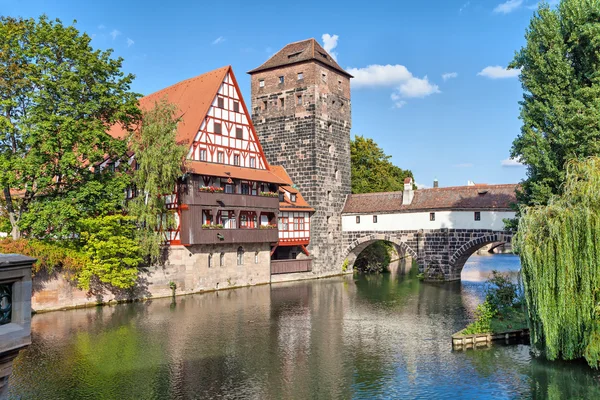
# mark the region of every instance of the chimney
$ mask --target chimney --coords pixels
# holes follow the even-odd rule
[[[404,188],[402,200],[402,205],[410,205],[412,202],[414,196],[413,183],[413,179],[409,177],[404,179]]]
[[[437,178],[435,178],[433,182],[433,188],[437,188],[439,187],[439,183]]]

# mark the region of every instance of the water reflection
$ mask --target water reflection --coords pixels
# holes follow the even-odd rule
[[[471,320],[472,312],[482,296],[482,282],[469,272],[465,281],[442,285],[424,284],[417,279],[415,269],[405,274],[401,271],[375,276],[360,276],[247,288],[178,298],[176,307],[172,307],[169,299],[115,306],[36,315],[32,320],[33,344],[16,361],[10,391],[12,398],[37,399],[182,399],[221,398],[225,399],[390,398],[517,398],[521,397],[598,398],[598,374],[579,364],[556,364],[531,359],[528,346],[494,346],[488,350],[451,352],[450,335]],[[487,270],[491,264],[507,270],[518,270],[518,259],[511,256],[473,257],[465,268]]]

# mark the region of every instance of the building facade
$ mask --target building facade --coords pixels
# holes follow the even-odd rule
[[[323,276],[340,273],[343,261],[341,213],[347,196],[351,192],[350,177],[350,140],[351,118],[350,75],[340,67],[330,55],[313,39],[287,45],[259,67],[249,72],[251,78],[252,118],[269,164],[283,166],[304,197],[316,211],[310,221],[311,243],[307,248],[313,259],[313,275]]]

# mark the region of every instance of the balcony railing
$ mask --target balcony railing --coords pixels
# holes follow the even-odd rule
[[[310,272],[312,269],[312,259],[309,258],[305,259],[300,259],[278,260],[271,260],[271,274],[297,273],[300,272]]]
[[[208,192],[192,191],[182,196],[182,203],[192,205],[198,205],[214,207],[236,207],[252,209],[263,209],[278,210],[279,206],[279,199],[275,197],[259,196],[244,194],[214,193]]]
[[[185,229],[182,225],[181,236],[181,243],[185,245],[231,243],[239,244],[248,243],[274,243],[278,242],[278,229],[203,229],[199,226],[195,226],[190,229]]]

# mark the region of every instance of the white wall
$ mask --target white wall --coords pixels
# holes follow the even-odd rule
[[[366,230],[389,231],[403,230],[436,229],[446,228],[451,229],[481,229],[504,230],[503,218],[515,218],[515,212],[509,211],[481,211],[481,221],[474,221],[474,211],[435,211],[435,221],[430,221],[430,211],[425,212],[406,213],[388,214],[360,214],[360,224],[356,223],[356,214],[352,215],[342,215],[342,231],[361,231]],[[377,223],[373,223],[373,215],[377,215]]]

